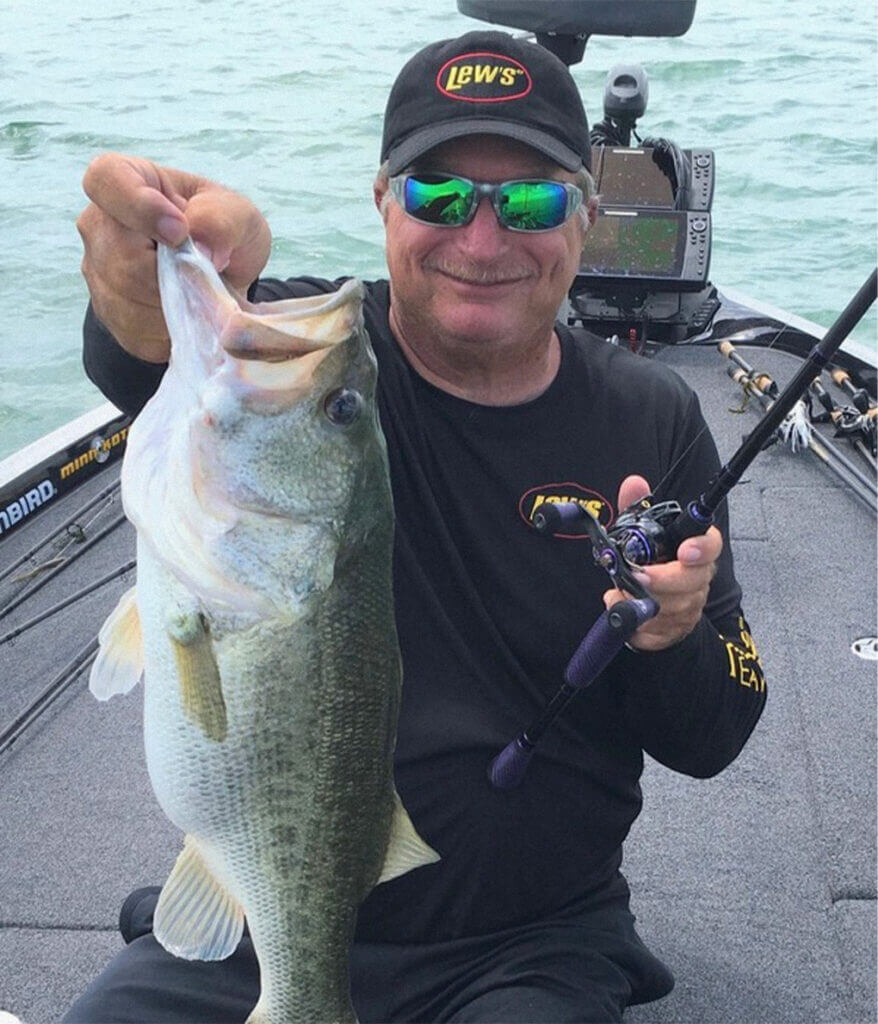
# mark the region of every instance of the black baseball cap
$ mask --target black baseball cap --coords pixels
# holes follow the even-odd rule
[[[401,70],[391,90],[385,113],[381,161],[389,160],[389,174],[396,175],[425,152],[446,140],[473,134],[495,134],[514,139],[533,147],[571,172],[591,167],[587,117],[576,85],[565,63],[541,45],[497,31],[473,31],[456,38],[432,43],[413,56]]]

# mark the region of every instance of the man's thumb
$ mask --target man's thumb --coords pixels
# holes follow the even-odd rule
[[[627,507],[650,493],[650,486],[647,480],[641,476],[637,475],[631,475],[624,479],[620,486],[617,506],[620,513],[624,511]]]

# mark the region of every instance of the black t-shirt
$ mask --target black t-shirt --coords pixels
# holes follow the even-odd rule
[[[387,442],[396,517],[394,587],[404,678],[396,757],[396,785],[418,831],[443,859],[376,888],[359,911],[358,936],[374,942],[427,942],[500,930],[559,910],[611,876],[620,864],[622,842],[640,809],[643,750],[675,770],[698,776],[716,774],[736,756],[760,717],[766,686],[742,616],[729,546],[725,545],[704,618],[693,633],[674,648],[650,654],[624,650],[596,682],[578,695],[540,744],[523,784],[513,791],[494,791],[486,777],[490,760],[516,733],[531,723],[560,684],[565,666],[583,636],[602,611],[608,576],[593,565],[589,542],[581,538],[543,538],[529,523],[541,501],[581,499],[607,523],[614,517],[619,483],[634,472],[683,502],[699,495],[719,464],[695,396],[679,376],[659,365],[559,324],[561,367],[550,387],[534,400],[515,406],[482,406],[450,395],[425,381],[408,364],[388,329],[389,287],[384,281],[367,284],[364,316],[379,366],[378,407]],[[86,371],[110,399],[135,412],[159,382],[161,370],[127,356],[90,312],[84,330]],[[335,289],[341,283],[301,277],[285,282],[264,279],[251,288],[251,298],[265,301]],[[717,524],[728,535],[724,511]]]

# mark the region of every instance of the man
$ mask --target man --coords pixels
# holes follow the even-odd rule
[[[736,658],[759,667],[742,615],[730,555],[717,528],[681,544],[674,561],[643,572],[662,610],[552,728],[520,789],[496,792],[485,778],[488,761],[544,706],[588,624],[617,599],[579,538],[541,538],[532,527],[532,512],[544,501],[579,500],[608,523],[618,510],[648,491],[647,479],[683,500],[698,494],[718,463],[693,393],[671,372],[555,322],[598,210],[591,188],[587,119],[565,65],[539,47],[497,32],[475,32],[426,47],[403,68],[388,100],[375,200],[385,224],[389,281],[368,284],[364,313],[379,365],[379,412],[387,440],[397,520],[394,583],[405,680],[396,756],[396,785],[419,833],[443,859],[377,888],[361,907],[351,962],[352,996],[360,1021],[619,1021],[626,1005],[666,995],[674,981],[633,930],[620,846],[639,810],[643,749],[671,768],[698,776],[714,775],[735,758],[761,714],[765,685],[741,685]],[[261,301],[331,290],[339,283],[312,279],[258,280],[269,251],[269,228],[250,202],[203,178],[112,154],[92,163],[84,182],[92,203],[79,220],[92,303],[85,325],[85,364],[92,379],[121,407],[136,411],[158,384],[169,349],[155,281],[155,240],[177,245],[188,233],[207,250],[230,284]],[[222,965],[176,960],[161,949],[148,929],[155,892],[140,891],[122,909],[126,947],[71,1010],[68,1021],[243,1020],[258,996],[257,969],[249,939]]]

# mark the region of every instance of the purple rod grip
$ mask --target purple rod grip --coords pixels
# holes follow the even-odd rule
[[[488,773],[491,784],[498,789],[509,789],[517,787],[522,781],[533,754],[534,746],[527,741],[524,736],[520,735],[514,739],[494,758],[489,767]]]
[[[591,684],[613,659],[626,641],[642,624],[655,616],[659,610],[656,602],[650,599],[630,599],[618,603],[601,615],[586,635],[572,657],[565,671],[564,678],[572,686],[578,689]]]

